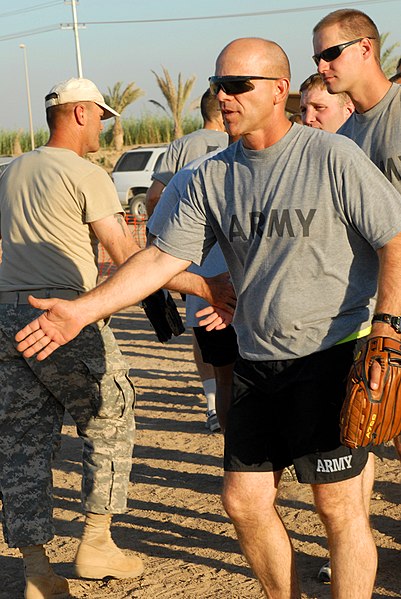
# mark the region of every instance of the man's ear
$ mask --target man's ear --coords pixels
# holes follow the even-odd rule
[[[74,108],[74,115],[76,120],[79,125],[84,125],[86,121],[86,107],[82,104],[76,104]]]
[[[290,87],[290,83],[289,79],[285,78],[280,78],[273,83],[275,88],[274,93],[274,105],[282,102],[286,102]]]
[[[373,56],[374,58],[374,48],[372,42],[369,38],[365,38],[361,40],[360,44],[361,46],[363,59],[365,60]]]
[[[345,113],[347,118],[353,113],[355,109],[353,104],[350,100],[350,102],[347,102],[344,106]]]

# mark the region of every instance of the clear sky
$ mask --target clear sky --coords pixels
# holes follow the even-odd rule
[[[158,110],[148,99],[163,101],[151,70],[161,73],[163,64],[176,82],[179,71],[185,79],[193,75],[197,78],[191,98],[196,99],[207,87],[207,77],[213,73],[215,59],[220,50],[233,38],[255,36],[269,38],[279,43],[288,54],[292,68],[292,91],[296,91],[303,80],[316,69],[311,59],[312,51],[311,31],[314,25],[327,13],[339,8],[351,7],[363,10],[375,21],[381,33],[390,32],[387,45],[401,41],[401,0],[351,1],[343,4],[326,0],[202,0],[193,3],[187,0],[80,0],[77,4],[78,22],[87,26],[79,29],[83,76],[93,79],[103,93],[121,79],[125,84],[133,81],[146,92],[145,96],[124,112],[123,116],[138,116],[144,112],[154,112]],[[23,51],[19,46],[22,42],[26,47],[34,128],[45,127],[44,96],[55,83],[78,75],[73,29],[60,29],[59,24],[72,24],[72,5],[64,0],[0,0],[0,44],[1,96],[0,129],[29,129]],[[394,53],[401,57],[401,45]]]

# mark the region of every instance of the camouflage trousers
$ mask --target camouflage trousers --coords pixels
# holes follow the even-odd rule
[[[72,416],[83,444],[82,502],[84,511],[99,513],[123,513],[126,509],[127,492],[132,463],[132,456],[135,434],[134,408],[135,394],[133,385],[129,378],[126,365],[109,326],[96,324],[86,327],[77,338],[59,349],[43,362],[23,358],[15,348],[14,334],[38,315],[38,311],[27,305],[0,304],[0,485],[3,507],[3,528],[6,541],[11,548],[48,542],[54,534],[52,473],[51,466],[55,434],[59,436],[64,408]]]

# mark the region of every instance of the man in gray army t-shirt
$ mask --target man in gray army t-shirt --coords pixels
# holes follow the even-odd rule
[[[356,142],[401,194],[401,86],[397,84],[397,79],[392,77],[393,84],[386,77],[380,65],[380,34],[375,24],[369,16],[360,11],[352,9],[341,9],[328,14],[314,28],[314,45],[318,70],[330,93],[347,92],[355,103],[356,111],[337,132]],[[358,41],[336,56],[327,56],[327,49],[355,39]],[[401,460],[401,436],[394,440],[400,458]],[[351,65],[347,57],[349,52],[353,53]]]
[[[338,421],[348,373],[360,335],[367,335],[375,301],[383,312],[401,313],[401,292],[396,274],[401,269],[401,198],[353,141],[290,123],[284,114],[291,73],[286,55],[276,43],[258,38],[243,38],[230,43],[219,55],[210,87],[219,100],[227,131],[242,140],[202,164],[194,174],[176,210],[153,245],[128,260],[107,283],[76,300],[52,303],[42,300],[30,300],[46,312],[17,334],[18,348],[27,358],[38,352],[38,360],[46,358],[55,348],[73,338],[86,323],[142,299],[192,262],[200,263],[217,239],[225,256],[238,297],[236,316],[240,355],[235,367],[232,402],[226,419],[223,504],[234,524],[243,551],[267,596],[300,598],[291,540],[275,507],[278,484],[284,468],[293,463],[300,482],[311,483],[316,507],[327,531],[332,561],[332,586],[338,597],[369,598],[372,593],[376,568],[376,551],[363,501],[362,473],[368,457],[365,449],[350,450],[340,444]],[[385,323],[373,323],[372,335],[397,336]],[[373,389],[380,383],[380,373],[373,368],[369,378]]]
[[[330,93],[347,92],[355,104],[355,112],[337,132],[350,138],[358,144],[401,194],[401,87],[389,81],[380,67],[380,35],[374,22],[363,12],[353,9],[342,9],[331,13],[322,19],[313,30],[315,57],[319,72]],[[327,51],[355,38],[355,42],[336,55],[327,55]]]

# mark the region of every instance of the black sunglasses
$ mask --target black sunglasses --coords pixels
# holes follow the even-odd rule
[[[332,61],[339,57],[345,48],[349,46],[357,43],[365,39],[376,39],[371,37],[367,36],[360,38],[347,42],[327,48],[320,53],[316,54],[312,57],[317,66],[322,58],[326,63]]]
[[[248,92],[256,88],[255,87],[250,80],[278,80],[279,77],[248,76],[213,76],[209,78],[210,91],[213,95],[217,95],[221,89],[228,95],[237,95]]]

